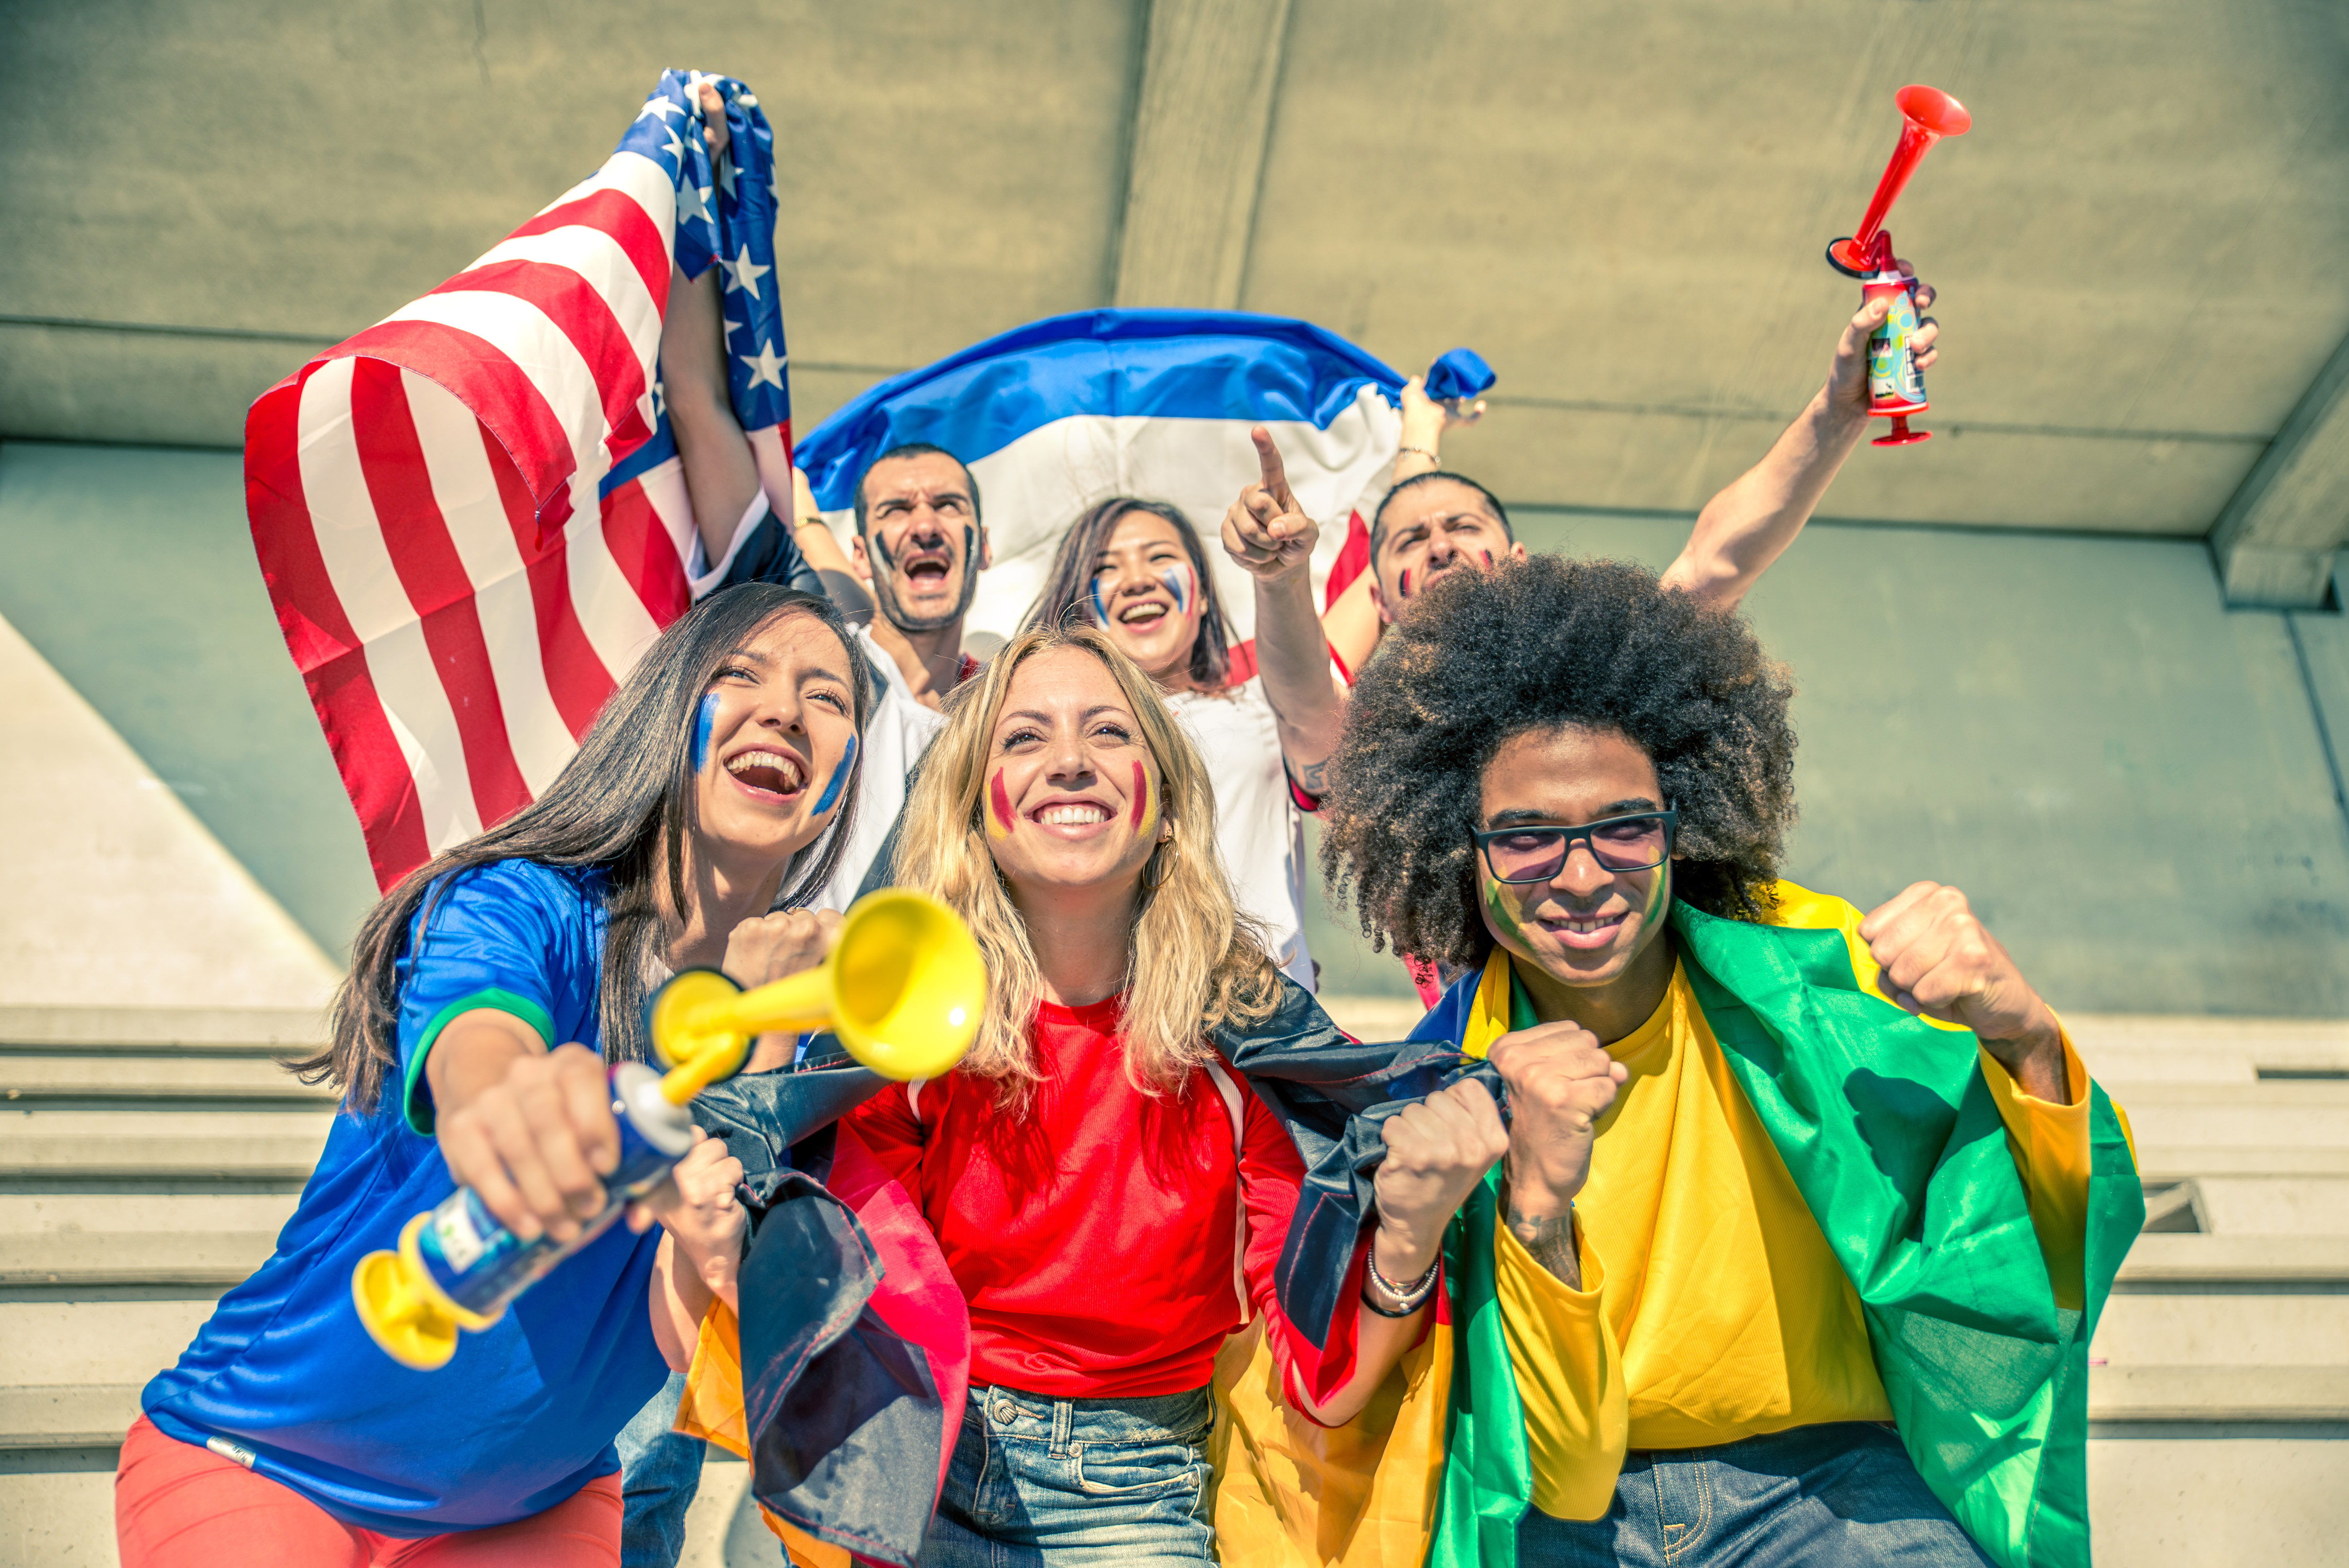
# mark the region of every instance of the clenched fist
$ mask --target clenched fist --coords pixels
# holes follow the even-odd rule
[[[1488,1054],[1506,1087],[1512,1117],[1508,1171],[1511,1211],[1537,1219],[1562,1216],[1588,1180],[1597,1119],[1610,1107],[1629,1070],[1610,1057],[1590,1031],[1569,1022],[1557,1022],[1512,1033],[1496,1041]]]
[[[747,990],[820,965],[838,940],[843,919],[837,912],[794,910],[774,913],[741,923],[730,934],[723,968],[727,975]],[[757,1073],[789,1063],[796,1037],[785,1032],[761,1036],[744,1070]]]
[[[1920,881],[1865,916],[1858,932],[1879,967],[1879,985],[1887,996],[1906,1011],[1968,1027],[2029,1095],[2058,1103],[2071,1102],[2060,1024],[2002,947],[1975,916],[1964,893],[1952,887]]]
[[[1379,1270],[1391,1281],[1405,1286],[1426,1272],[1439,1253],[1444,1229],[1468,1194],[1510,1145],[1492,1096],[1481,1083],[1465,1078],[1390,1118],[1381,1129],[1387,1153],[1373,1180],[1380,1221],[1374,1255]]]

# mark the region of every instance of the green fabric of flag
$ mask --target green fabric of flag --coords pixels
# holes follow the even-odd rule
[[[1713,917],[1678,902],[1671,915],[1684,970],[1727,1061],[1861,1301],[1877,1367],[1907,1449],[1930,1487],[2000,1568],[2054,1568],[2090,1562],[2085,1463],[2087,1347],[2121,1261],[2144,1220],[2142,1191],[2122,1126],[2102,1088],[2091,1086],[2091,1167],[2084,1264],[2085,1311],[2058,1308],[2001,1119],[1970,1033],[1930,1026],[1863,987],[1841,929],[1762,925]],[[1495,1293],[1494,1233],[1500,1193],[1497,1169],[1464,1205],[1446,1241],[1456,1341],[1450,1435],[1430,1564],[1515,1564],[1516,1527],[1532,1492],[1524,1423]],[[1512,1028],[1536,1021],[1513,977]]]

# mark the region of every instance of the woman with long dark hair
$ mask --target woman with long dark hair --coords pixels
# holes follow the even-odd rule
[[[613,694],[557,780],[513,819],[431,860],[389,892],[361,928],[326,1054],[302,1066],[344,1096],[326,1148],[274,1256],[225,1298],[177,1364],[149,1384],[117,1476],[117,1523],[125,1563],[452,1562],[616,1563],[621,1505],[612,1439],[665,1377],[648,1309],[659,1237],[647,1229],[656,1214],[681,1237],[739,1229],[722,1145],[705,1140],[679,1170],[696,1202],[666,1193],[562,1264],[435,1373],[403,1370],[372,1344],[353,1306],[352,1266],[463,1183],[518,1235],[569,1241],[598,1212],[619,1150],[605,1064],[645,1057],[644,1001],[678,967],[717,965],[750,984],[805,965],[836,931],[836,917],[768,913],[823,885],[848,823],[870,677],[824,600],[755,584],[711,596],[668,627]]]
[[[1270,437],[1261,426],[1254,432],[1264,476],[1226,514],[1222,542],[1253,582],[1256,638],[1236,650],[1199,534],[1182,511],[1167,503],[1131,497],[1111,498],[1085,511],[1065,535],[1027,626],[1060,628],[1091,624],[1147,674],[1210,769],[1221,856],[1240,910],[1258,924],[1276,967],[1310,991],[1317,982],[1303,934],[1306,876],[1299,812],[1316,810],[1342,717],[1338,678],[1311,596],[1309,564],[1318,531],[1291,496]]]

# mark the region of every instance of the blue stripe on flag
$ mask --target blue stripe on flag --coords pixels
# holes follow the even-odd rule
[[[1301,320],[1246,313],[1104,309],[1050,317],[1000,335],[931,365],[881,383],[842,407],[798,444],[794,460],[807,472],[820,508],[835,511],[852,505],[856,479],[880,452],[908,442],[929,442],[973,463],[1045,425],[1077,415],[1305,422],[1325,429],[1371,384],[1397,402],[1403,378],[1381,361],[1330,333]]]

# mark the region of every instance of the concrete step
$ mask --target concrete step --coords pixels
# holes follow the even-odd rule
[[[2221,1235],[2349,1235],[2349,1177],[2198,1177],[2194,1182],[2205,1231]]]
[[[2349,1235],[2314,1236],[2236,1236],[2206,1234],[2199,1235],[2139,1235],[2123,1264],[2117,1280],[2118,1289],[2158,1288],[2178,1285],[2239,1284],[2247,1286],[2323,1285],[2349,1289]],[[2349,1339],[2335,1347],[2349,1360]]]
[[[242,1282],[274,1251],[274,1231],[251,1233],[51,1233],[30,1235],[0,1235],[0,1286],[77,1288],[96,1285],[214,1285],[222,1289]]]
[[[118,1445],[139,1416],[141,1384],[0,1387],[0,1441],[17,1451],[46,1449],[77,1449]]]
[[[2234,1423],[2319,1425],[2349,1422],[2349,1366],[2118,1366],[2091,1368],[2087,1414],[2092,1423],[2137,1422],[2208,1426]]]
[[[2283,1147],[2258,1144],[2224,1145],[2158,1142],[2140,1137],[2137,1143],[2139,1175],[2148,1182],[2228,1177],[2349,1178],[2349,1147]]]
[[[2327,1020],[2066,1015],[2065,1023],[2091,1071],[2106,1085],[2134,1086],[2145,1082],[2254,1082],[2261,1072],[2320,1072],[2349,1076],[2349,1023]]]
[[[131,1102],[289,1102],[332,1107],[338,1097],[328,1086],[305,1084],[271,1057],[176,1056],[120,1052],[81,1056],[0,1056],[0,1099],[24,1109],[58,1101]]]
[[[120,1385],[141,1386],[159,1371],[174,1364],[215,1307],[219,1290],[204,1287],[140,1286],[86,1286],[72,1292],[27,1291],[17,1287],[0,1291],[0,1388]]]
[[[327,1038],[324,1012],[303,1009],[215,1009],[74,1007],[0,1007],[0,1048],[53,1048],[148,1050],[165,1048],[188,1052],[311,1054]]]
[[[109,1235],[148,1233],[167,1228],[188,1233],[276,1233],[295,1210],[297,1195],[275,1191],[181,1192],[160,1197],[149,1191],[121,1193],[0,1191],[0,1237],[85,1233]]]
[[[2247,1366],[2342,1367],[2349,1343],[2349,1293],[2250,1295],[2229,1291],[2186,1294],[2116,1293],[2108,1298],[2091,1348],[2091,1358],[2107,1364],[2096,1370],[2167,1366],[2220,1368]]]
[[[160,1138],[13,1135],[0,1139],[0,1183],[15,1185],[100,1181],[122,1186],[196,1185],[300,1189],[314,1168],[325,1140],[323,1129],[315,1134],[294,1133],[274,1137],[163,1137]]]

